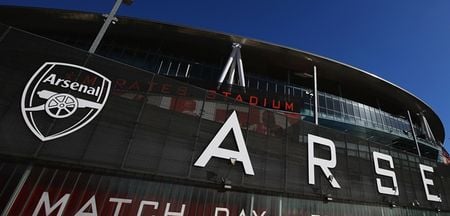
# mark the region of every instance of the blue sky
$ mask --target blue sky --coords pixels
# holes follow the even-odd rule
[[[417,0],[382,0],[372,1],[350,0],[331,1],[319,0],[314,1],[290,0],[280,1],[258,0],[241,0],[215,1],[195,0],[191,1],[179,0],[152,1],[147,0],[135,0],[132,6],[122,6],[117,14],[154,20],[230,33],[289,46],[334,59],[368,71],[396,84],[416,95],[430,105],[441,118],[446,129],[445,147],[450,150],[450,1],[446,0],[421,1]],[[64,1],[46,0],[35,1],[27,0],[0,0],[0,4],[57,8],[108,13],[115,0],[68,0]]]

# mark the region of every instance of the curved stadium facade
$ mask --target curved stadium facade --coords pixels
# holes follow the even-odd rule
[[[374,75],[348,65],[310,53],[243,37],[173,25],[122,17],[110,28],[95,54],[86,52],[104,20],[101,14],[69,11],[1,6],[0,11],[0,125],[0,207],[4,215],[210,215],[218,216],[245,215],[450,215],[450,173],[442,143],[445,137],[443,125],[436,113],[423,101],[399,87]]]

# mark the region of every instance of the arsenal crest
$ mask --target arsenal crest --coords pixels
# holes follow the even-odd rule
[[[46,62],[37,70],[27,84],[22,95],[21,104],[21,108],[22,114],[27,125],[36,136],[43,141],[52,140],[73,133],[87,124],[100,112],[106,102],[110,91],[111,81],[104,76],[90,69],[80,66],[72,64],[55,62]]]

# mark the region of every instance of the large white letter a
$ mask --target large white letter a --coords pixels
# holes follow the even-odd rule
[[[194,165],[200,167],[205,167],[206,165],[213,156],[216,157],[226,159],[234,159],[243,163],[245,173],[249,175],[254,175],[254,173],[243,136],[239,123],[237,116],[236,111],[235,110],[225,122],[216,135],[208,145]],[[238,147],[238,151],[220,148],[220,144],[222,143],[226,136],[232,129],[233,131],[234,137]]]

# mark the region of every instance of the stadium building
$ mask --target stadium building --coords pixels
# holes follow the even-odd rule
[[[445,136],[443,124],[432,108],[423,101],[395,84],[357,68],[325,57],[287,47],[233,35],[150,21],[121,17],[115,19],[94,54],[87,51],[105,20],[103,15],[94,13],[48,9],[0,6],[0,207],[3,215],[131,215],[253,216],[410,215],[450,215],[450,169],[446,164],[448,155],[443,147]]]

